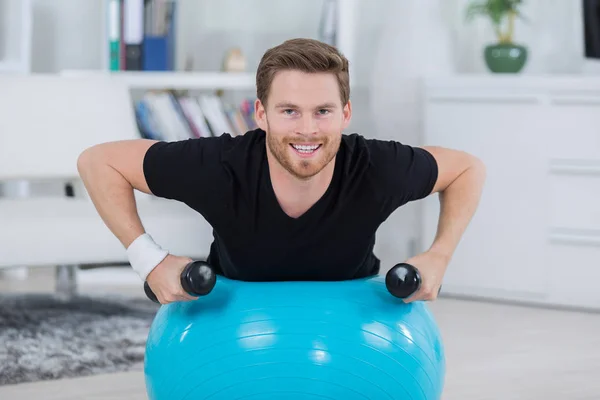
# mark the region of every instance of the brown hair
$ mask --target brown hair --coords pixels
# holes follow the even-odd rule
[[[256,81],[258,99],[264,104],[266,103],[272,81],[276,73],[282,70],[297,70],[308,73],[325,72],[330,72],[335,74],[338,82],[342,105],[346,105],[350,97],[349,76],[349,64],[347,59],[333,46],[313,39],[298,38],[288,40],[277,46],[267,50],[260,61],[257,72]]]

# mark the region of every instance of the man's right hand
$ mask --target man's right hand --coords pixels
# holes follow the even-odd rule
[[[166,304],[174,302],[195,300],[197,297],[192,296],[185,292],[181,285],[181,274],[185,267],[194,260],[186,257],[175,256],[170,254],[148,274],[146,281],[161,304]]]

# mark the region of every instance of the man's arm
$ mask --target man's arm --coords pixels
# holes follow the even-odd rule
[[[486,177],[486,168],[481,160],[474,156],[465,152],[439,147],[430,146],[423,148],[432,154],[438,165],[438,178],[431,193],[439,193],[440,205],[440,214],[436,236],[430,248],[431,251],[441,255],[449,261],[458,245],[461,238],[477,209]]]
[[[134,189],[151,194],[143,172],[143,160],[148,149],[155,141],[143,139],[104,143],[91,147],[81,153],[77,161],[77,167],[81,178],[92,201],[104,223],[126,248],[138,237],[145,232],[137,210],[134,194]]]
[[[185,301],[195,299],[183,290],[180,281],[180,274],[191,259],[171,254],[160,246],[144,229],[138,213],[134,195],[135,189],[154,196],[183,202],[209,218],[221,211],[224,192],[229,186],[228,173],[222,166],[222,149],[232,137],[223,135],[219,137],[190,139],[172,142],[157,141],[142,139],[110,142],[93,146],[81,153],[77,161],[79,174],[101,218],[126,249],[127,257],[133,269],[147,282],[159,301],[164,304],[174,301]]]
[[[433,242],[428,250],[409,259],[407,263],[413,265],[420,271],[422,279],[422,287],[404,302],[408,303],[419,300],[431,301],[436,299],[442,283],[446,270],[462,236],[471,220],[478,206],[484,184],[486,173],[484,164],[477,158],[465,152],[439,147],[422,147],[434,157],[437,164],[438,174],[436,182],[430,194],[439,193],[440,203],[440,213],[438,223],[437,232]]]

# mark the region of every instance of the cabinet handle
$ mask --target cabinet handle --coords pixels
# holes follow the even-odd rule
[[[583,175],[600,176],[600,160],[578,159],[551,159],[549,163],[549,170],[551,174]]]
[[[551,97],[551,104],[556,105],[563,105],[584,106],[600,106],[600,97],[594,96],[586,97],[588,96],[575,96],[571,97]]]
[[[550,229],[548,233],[548,238],[550,242],[562,244],[567,244],[585,246],[600,246],[600,230],[591,230],[571,228],[559,228],[555,227]]]

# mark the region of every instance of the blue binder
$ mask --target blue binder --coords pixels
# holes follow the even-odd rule
[[[143,49],[142,53],[143,57],[143,69],[146,71],[169,71],[173,70],[172,50],[170,49],[171,45],[169,36],[144,36]]]
[[[142,45],[142,63],[144,71],[173,71],[175,68],[175,14],[175,2],[169,2],[170,9],[168,16],[168,28],[165,35],[160,35],[145,33]]]

